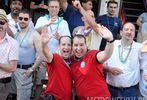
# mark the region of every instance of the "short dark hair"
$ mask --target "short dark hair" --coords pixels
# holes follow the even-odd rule
[[[113,3],[117,5],[118,7],[118,2],[117,2],[114,0],[109,0],[107,3],[107,7],[109,7],[109,5]]]
[[[21,9],[19,13],[23,13],[28,14],[30,18],[32,17],[30,11],[31,10],[26,9],[22,9],[22,11]]]
[[[80,0],[80,3],[87,3],[89,1],[93,2],[92,1],[94,0]]]
[[[14,1],[21,1],[19,2],[23,3],[23,0],[10,0],[10,4],[11,3]]]
[[[59,41],[59,45],[61,42],[62,38],[66,37],[70,39],[71,40],[71,44],[72,44],[72,40],[70,36],[66,35],[62,35],[64,36],[60,36]]]
[[[75,37],[76,38],[83,38],[86,45],[86,37],[83,35],[81,34],[77,34],[73,36],[73,41]]]

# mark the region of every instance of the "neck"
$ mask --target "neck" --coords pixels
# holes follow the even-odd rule
[[[50,18],[58,18],[58,16],[50,16]]]
[[[2,33],[0,33],[0,40],[3,40],[6,34]]]
[[[115,15],[107,14],[107,16],[111,17],[115,17]]]
[[[132,41],[121,39],[121,43],[123,47],[127,47],[129,46],[134,42]]]
[[[29,29],[29,27],[23,29],[21,29],[21,33],[26,33]]]

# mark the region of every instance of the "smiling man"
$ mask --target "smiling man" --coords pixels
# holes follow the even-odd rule
[[[60,54],[59,52],[59,54],[51,53],[51,52],[48,47],[47,44],[53,37],[48,34],[48,30],[47,27],[45,27],[42,32],[41,36],[42,46],[43,52],[46,58],[46,63],[47,61],[46,67],[48,75],[48,80],[47,87],[44,93],[45,96],[50,95],[52,95],[55,99],[56,100],[71,100],[72,88],[72,80],[71,78],[69,65],[71,62],[69,56],[70,58],[71,50],[71,38],[68,36],[61,36],[59,40],[59,46],[58,46]],[[48,100],[47,98],[46,100]]]
[[[20,32],[15,34],[15,38],[19,44],[19,58],[17,68],[15,73],[14,74],[14,79],[17,89],[17,100],[29,100],[31,95],[32,85],[33,85],[32,80],[32,73],[40,64],[42,60],[41,57],[41,51],[40,40],[40,36],[38,32],[34,30],[29,27],[29,24],[31,20],[29,11],[25,9],[21,10],[18,16],[18,23],[21,29],[21,31]]]

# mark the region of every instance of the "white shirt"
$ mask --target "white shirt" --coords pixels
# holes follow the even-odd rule
[[[21,30],[20,26],[19,26],[18,22],[15,22],[15,21],[12,17],[10,12],[7,16],[7,18],[9,22],[8,21],[9,27],[13,33],[14,34],[15,34]],[[34,29],[34,23],[31,21],[30,20],[29,27],[32,29]]]
[[[119,56],[119,51],[122,50],[124,51],[120,52],[121,54],[122,52],[124,56],[126,56],[129,50],[130,46],[124,49],[122,49],[121,44],[121,40],[116,40],[114,43],[114,50],[112,56],[108,59],[107,64],[108,62],[108,66],[110,66],[110,68],[116,67],[121,69],[122,70],[122,74],[115,76],[110,73],[107,74],[107,78],[106,79],[107,83],[113,86],[118,87],[128,87],[136,85],[139,82],[140,78],[140,62],[141,56],[140,49],[142,46],[141,44],[134,42],[132,44],[132,48],[126,62],[124,63],[122,63]],[[118,49],[120,46],[120,50]]]
[[[50,36],[52,36],[56,33],[54,32],[58,32],[60,36],[65,36],[63,35],[71,36],[70,33],[69,28],[67,23],[62,17],[58,17],[58,18],[54,23],[56,24],[50,24],[52,25],[48,26],[48,32]],[[48,16],[46,15],[42,17],[40,17],[37,21],[37,22],[35,26],[35,30],[36,29],[45,25],[48,24],[49,20]],[[54,38],[53,38],[49,41],[48,46],[51,52],[55,53],[56,51],[57,53],[58,47],[58,40]]]

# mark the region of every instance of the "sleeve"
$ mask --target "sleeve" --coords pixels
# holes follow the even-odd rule
[[[39,17],[39,18],[36,23],[35,28],[36,29],[45,25],[46,23],[44,20],[45,17]]]

